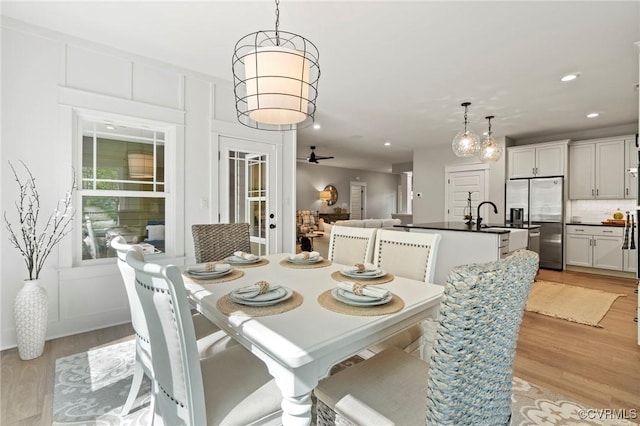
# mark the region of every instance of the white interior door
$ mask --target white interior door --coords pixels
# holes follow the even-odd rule
[[[486,187],[487,181],[485,169],[477,169],[475,170],[450,170],[446,171],[446,196],[447,200],[445,210],[445,220],[452,222],[460,222],[465,221],[465,209],[468,204],[469,193],[471,193],[471,204],[473,220],[475,221],[477,213],[476,209],[480,202],[486,200],[486,196],[488,191]],[[486,215],[483,211],[480,215]]]
[[[350,182],[350,218],[358,220],[366,218],[366,182]]]
[[[278,171],[279,145],[258,141],[253,141],[221,136],[219,148],[220,152],[219,177],[219,215],[221,223],[249,223],[252,252],[258,255],[264,255],[279,252],[281,245],[281,233],[277,225],[279,216],[278,208],[280,204],[277,199],[282,177]]]

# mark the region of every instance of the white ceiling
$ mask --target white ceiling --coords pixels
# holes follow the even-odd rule
[[[306,156],[310,145],[317,145],[316,155],[337,157],[321,163],[327,165],[389,171],[392,163],[411,161],[413,148],[449,143],[462,125],[462,101],[470,101],[469,117],[476,134],[486,130],[486,115],[496,115],[491,126],[495,137],[505,136],[517,140],[532,140],[591,129],[637,124],[638,118],[638,47],[633,45],[640,40],[640,1],[493,1],[373,1],[328,1],[282,0],[280,6],[280,30],[295,32],[311,40],[319,48],[321,73],[316,119],[322,129],[300,129],[298,136],[298,156]],[[228,1],[166,2],[132,1],[11,2],[2,0],[2,15],[225,79],[231,80],[231,58],[236,41],[250,32],[274,29],[274,1]],[[570,83],[560,83],[560,76],[572,72],[580,73],[580,78]],[[600,112],[600,118],[586,119],[589,112]],[[382,146],[388,139],[392,146]]]

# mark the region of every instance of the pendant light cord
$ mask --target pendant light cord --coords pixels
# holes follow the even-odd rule
[[[492,133],[491,128],[491,118],[493,117],[489,117],[487,118],[488,120],[488,135],[490,138]]]
[[[467,113],[468,105],[465,105],[464,120],[464,132],[466,135],[467,131],[467,121],[468,123],[467,117]]]
[[[279,20],[279,0],[275,0],[276,8],[275,14],[276,16],[275,28],[276,46],[280,46],[279,31],[279,29],[278,31],[280,21]]]

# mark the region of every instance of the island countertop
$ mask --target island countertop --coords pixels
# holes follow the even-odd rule
[[[539,228],[539,225],[531,225],[523,224],[525,225],[497,224],[491,224],[493,223],[483,224],[480,230],[477,229],[475,224],[469,225],[463,222],[435,222],[431,223],[417,223],[405,225],[395,225],[395,227],[400,227],[410,229],[412,228],[417,229],[444,230],[449,231],[474,232],[501,234],[510,233],[510,230],[503,228],[521,229],[526,229]],[[504,229],[496,229],[498,228],[502,228]]]

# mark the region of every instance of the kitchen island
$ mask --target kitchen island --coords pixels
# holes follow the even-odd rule
[[[449,273],[454,266],[472,263],[484,263],[499,260],[515,250],[527,247],[528,237],[528,229],[526,225],[518,227],[510,227],[503,224],[498,225],[486,224],[479,230],[473,225],[468,225],[463,222],[438,222],[434,223],[419,223],[407,225],[395,225],[410,232],[433,233],[440,234],[441,238],[435,262],[435,276],[433,281],[437,284],[444,285]]]

